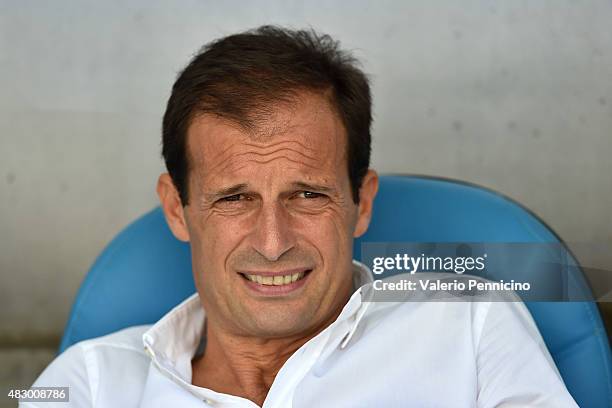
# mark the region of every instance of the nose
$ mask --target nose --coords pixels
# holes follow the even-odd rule
[[[279,203],[271,203],[267,205],[263,205],[258,216],[257,223],[252,234],[252,246],[258,253],[270,261],[276,261],[285,253],[295,246],[295,236],[290,225],[289,215],[283,205]]]

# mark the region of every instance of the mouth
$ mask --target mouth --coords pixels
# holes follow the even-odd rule
[[[302,268],[278,272],[241,272],[239,273],[248,288],[260,294],[271,295],[283,295],[296,290],[304,285],[313,269],[306,269]]]
[[[302,279],[308,274],[312,271],[312,269],[308,269],[297,272],[292,273],[280,274],[268,275],[263,273],[257,274],[239,273],[243,278],[250,281],[261,285],[272,286],[280,286],[290,284],[294,282],[298,281]]]

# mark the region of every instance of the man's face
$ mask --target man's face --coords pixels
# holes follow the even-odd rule
[[[254,132],[247,132],[226,120],[210,115],[203,115],[194,119],[188,129],[189,185],[189,204],[184,209],[184,219],[191,247],[195,282],[209,320],[235,334],[265,338],[283,337],[315,330],[341,310],[352,290],[351,258],[353,236],[364,232],[370,216],[353,202],[346,161],[346,133],[342,123],[323,96],[310,93],[300,93],[294,104],[280,104],[274,107],[272,115]]]

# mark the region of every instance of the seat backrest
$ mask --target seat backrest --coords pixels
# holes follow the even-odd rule
[[[60,352],[78,341],[107,334],[129,326],[153,323],[188,296],[195,292],[192,275],[189,245],[176,240],[171,234],[160,209],[156,208],[134,222],[119,234],[100,255],[85,278],[76,297],[60,346]],[[484,188],[460,182],[419,176],[382,176],[370,229],[354,246],[355,258],[360,259],[362,242],[491,242],[560,243],[558,236],[532,213],[512,200]],[[581,407],[612,407],[612,360],[607,335],[595,303],[588,301],[574,302],[526,302],[570,392]],[[572,273],[568,289],[583,292],[589,288],[575,261],[571,259],[571,265],[579,273]]]

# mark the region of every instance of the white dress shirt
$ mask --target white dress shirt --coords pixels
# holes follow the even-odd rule
[[[354,261],[354,293],[335,322],[302,346],[288,359],[277,374],[263,404],[264,408],[364,407],[577,407],[567,390],[528,311],[522,302],[439,302],[370,302],[362,300],[362,292],[373,283],[371,273],[365,265]],[[191,361],[202,338],[205,315],[196,292],[152,325],[135,326],[101,337],[80,342],[70,347],[53,361],[35,382],[33,386],[70,386],[70,403],[21,403],[19,407],[245,407],[254,408],[259,406],[247,399],[192,385]]]

